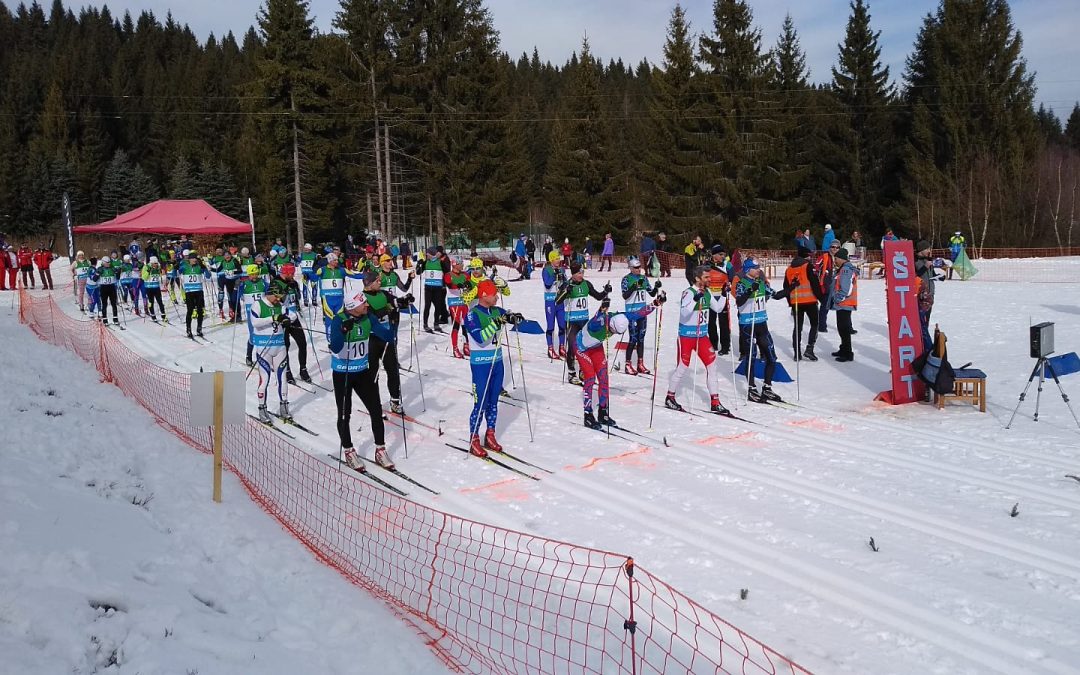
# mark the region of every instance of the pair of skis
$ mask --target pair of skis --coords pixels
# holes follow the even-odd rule
[[[472,454],[466,445],[462,445],[446,442],[446,446],[482,460],[521,476],[536,481],[540,481],[539,477],[534,475],[491,456],[492,454],[499,455],[519,463],[533,468],[548,474],[552,474],[555,472],[523,459],[504,450],[499,452],[490,451],[487,457],[478,457]]]

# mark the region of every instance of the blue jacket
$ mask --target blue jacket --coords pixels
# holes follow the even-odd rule
[[[835,235],[834,231],[830,229],[825,231],[822,239],[821,250],[826,251],[830,248],[829,247],[835,239]]]

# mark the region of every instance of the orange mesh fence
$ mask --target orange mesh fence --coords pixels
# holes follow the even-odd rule
[[[397,615],[424,636],[430,648],[454,671],[487,673],[748,673],[800,675],[808,671],[748,636],[643,569],[633,567],[625,555],[596,550],[475,522],[412,502],[307,453],[251,419],[244,425],[227,427],[223,439],[225,464],[236,474],[252,498],[324,562],[385,601]],[[45,341],[69,349],[96,367],[103,380],[111,382],[146,408],[164,426],[204,453],[212,450],[211,430],[189,424],[190,375],[158,367],[127,347],[112,329],[66,315],[49,296],[34,296],[20,290],[20,320]]]

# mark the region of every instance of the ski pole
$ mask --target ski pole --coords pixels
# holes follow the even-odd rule
[[[426,399],[424,391],[423,378],[421,370],[419,353],[414,348],[414,352],[416,356],[416,367],[417,379],[419,383],[423,408],[421,412],[426,412]]]
[[[605,370],[607,367],[607,360],[609,356],[609,342],[608,338],[604,338],[605,364]],[[609,327],[610,313],[606,308],[604,311],[604,318],[605,324],[604,328],[606,333]],[[610,441],[611,435],[611,424],[605,424],[607,435],[607,440]],[[610,399],[608,402],[610,408]],[[607,373],[605,373],[605,377],[607,377]],[[598,400],[599,398],[599,390],[598,392]],[[598,389],[599,387],[599,381],[598,383]]]
[[[801,341],[801,319],[798,305],[794,305],[793,310],[795,329],[797,335],[796,346],[796,351],[795,355],[797,375],[796,379],[797,391],[797,400],[801,400],[801,362],[802,358]]]
[[[512,378],[512,389],[516,391],[516,380],[513,367],[512,354],[510,350],[507,350],[507,356],[509,363],[509,368]],[[509,344],[508,330],[506,322],[503,325],[504,343]],[[505,310],[503,303],[503,299],[500,293],[500,306]]]
[[[520,337],[520,331],[516,335],[517,348],[519,356],[519,367],[521,371],[527,416],[527,421],[530,433],[530,443],[534,442],[533,426],[531,420],[531,413],[523,363],[523,354]]]
[[[482,400],[481,393],[485,400],[490,387],[494,369],[495,359],[493,355],[485,385],[482,392],[475,390],[475,382],[474,385],[474,408]],[[476,424],[470,429],[470,443],[473,436],[477,436],[481,420],[484,416],[483,408],[481,405],[477,412]],[[496,351],[498,351],[498,344],[497,340],[498,334],[497,331],[494,336],[494,343],[496,347]],[[496,398],[496,405],[498,405],[498,398]]]
[[[259,361],[271,346],[268,342],[257,354],[253,364],[250,368],[245,378],[245,382],[250,376],[250,375],[258,365]],[[280,324],[275,323],[271,336],[275,335],[280,328]]]
[[[694,350],[697,354],[698,358],[695,363],[692,391],[692,396],[690,402],[690,409],[692,412],[695,408],[698,392],[697,388],[698,378],[702,361],[700,350],[700,342],[703,310],[700,306],[700,301],[697,302],[697,327],[695,333],[695,345]],[[704,289],[700,289],[704,294]]]
[[[754,358],[754,351],[756,346],[755,333],[756,322],[755,293],[752,282],[750,291],[751,295],[749,301],[751,304],[751,319],[749,337],[749,346],[747,366],[747,404],[750,400],[751,390],[753,386]]]
[[[649,429],[652,429],[655,409],[656,391],[658,376],[658,365],[663,309],[663,304],[661,304],[657,315],[655,332],[656,332],[654,352],[654,361],[652,390],[650,404],[650,414]]]
[[[738,402],[739,397],[737,392],[736,365],[735,361],[734,350],[730,344],[730,336],[729,339],[729,354],[731,365],[731,370],[733,386],[733,396],[732,400],[737,411],[739,405]],[[728,293],[725,297],[725,304],[728,314],[729,336],[735,335],[731,326],[733,313],[731,309],[731,295],[730,288]]]

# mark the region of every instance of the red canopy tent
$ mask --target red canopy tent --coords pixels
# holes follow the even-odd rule
[[[247,234],[252,233],[252,225],[236,220],[216,210],[204,200],[158,200],[99,224],[78,226],[73,229],[75,234],[111,234],[128,233],[210,235]]]

